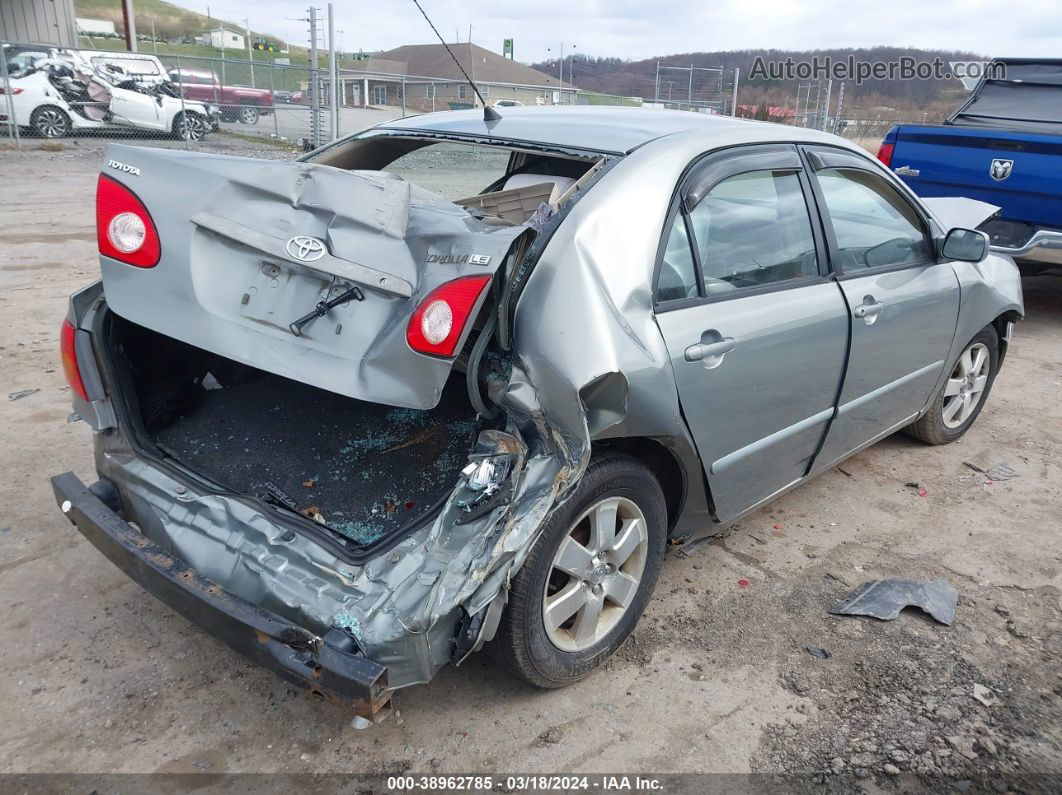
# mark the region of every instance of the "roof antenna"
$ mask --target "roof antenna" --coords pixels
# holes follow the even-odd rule
[[[484,110],[483,117],[485,122],[497,121],[501,119],[501,115],[492,107],[488,106],[476,85],[461,65],[456,57],[421,6],[419,0],[412,0],[447,51],[482,104]]]

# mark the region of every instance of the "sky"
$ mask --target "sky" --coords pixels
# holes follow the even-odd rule
[[[989,56],[1062,57],[1062,0],[873,0],[566,0],[421,0],[423,6],[447,41],[467,40],[471,24],[472,42],[499,52],[504,38],[514,38],[517,61],[537,62],[556,58],[562,45],[566,56],[573,51],[591,56],[612,56],[634,60],[681,52],[761,48],[806,49],[887,45],[963,50]],[[343,51],[377,51],[405,44],[433,42],[435,38],[411,0],[334,0],[337,44]],[[307,23],[293,20],[306,16],[309,0],[209,0],[211,15],[240,22],[249,14],[252,30],[273,34],[299,46],[309,44]],[[171,0],[204,14],[208,0]]]

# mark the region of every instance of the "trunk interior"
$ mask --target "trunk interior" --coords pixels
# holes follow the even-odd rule
[[[420,523],[435,513],[452,490],[479,432],[498,423],[478,417],[468,398],[463,373],[453,372],[437,407],[428,411],[398,408],[356,400],[254,369],[158,334],[112,315],[112,342],[131,379],[136,401],[130,400],[150,441],[188,468],[229,489],[292,507],[358,544],[366,546]]]

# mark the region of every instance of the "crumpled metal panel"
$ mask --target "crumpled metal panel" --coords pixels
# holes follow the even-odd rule
[[[108,304],[119,316],[173,338],[263,370],[355,398],[404,407],[426,409],[436,406],[453,362],[413,352],[404,338],[408,319],[423,298],[443,283],[466,276],[493,274],[524,227],[492,224],[471,216],[466,210],[393,175],[377,172],[351,172],[325,166],[111,145],[106,157],[139,169],[139,175],[107,173],[133,190],[149,210],[158,229],[163,256],[154,268],[135,268],[101,256],[101,268]],[[364,301],[351,300],[310,323],[297,338],[287,326],[313,309],[319,301],[336,296],[355,285],[363,290]],[[324,240],[328,252],[318,261],[304,263],[283,254],[287,241],[298,234]]]
[[[931,211],[940,223],[944,233],[953,228],[976,229],[981,223],[999,213],[1000,207],[984,202],[963,197],[925,197],[921,200]]]

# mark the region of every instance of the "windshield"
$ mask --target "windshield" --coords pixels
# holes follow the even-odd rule
[[[450,200],[477,195],[504,176],[507,171],[510,154],[507,150],[491,147],[447,142],[432,144],[400,156],[380,170],[397,174],[406,180]]]

